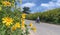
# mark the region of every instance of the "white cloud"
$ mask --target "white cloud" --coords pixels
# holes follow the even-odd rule
[[[39,6],[47,7],[45,8],[51,9],[60,7],[60,0],[55,1],[57,2],[50,1],[49,3],[43,3]]]
[[[23,7],[33,7],[37,4],[31,3],[26,3],[21,5]]]
[[[51,2],[47,3],[43,3],[40,5],[46,7],[55,6],[55,3],[54,2]]]
[[[48,4],[42,3],[41,6],[45,6],[46,7],[50,5]]]

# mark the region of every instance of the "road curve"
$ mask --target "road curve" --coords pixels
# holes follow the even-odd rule
[[[36,25],[37,31],[35,32],[31,32],[31,35],[60,35],[60,25],[56,25],[45,23],[42,22],[38,23],[34,22],[36,21],[29,20],[25,20],[25,23],[28,24],[31,22],[32,22],[35,27]]]

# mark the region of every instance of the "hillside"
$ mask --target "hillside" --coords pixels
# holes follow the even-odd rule
[[[51,22],[55,24],[60,24],[60,8],[55,8],[57,9],[49,10],[44,12],[40,12],[32,14],[27,15],[27,19],[33,20],[37,20],[35,19],[39,16],[41,21],[47,22]]]

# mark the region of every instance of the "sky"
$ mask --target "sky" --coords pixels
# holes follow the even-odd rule
[[[37,12],[41,12],[52,9],[56,8],[60,8],[60,0],[22,0],[22,4],[20,6],[18,3],[18,8],[19,6],[24,7],[29,7],[31,11],[31,13]]]

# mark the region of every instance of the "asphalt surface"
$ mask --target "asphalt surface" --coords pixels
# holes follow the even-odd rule
[[[60,25],[56,25],[47,23],[39,22],[41,23],[36,23],[35,21],[29,20],[25,20],[26,24],[29,24],[31,21],[35,27],[36,25],[37,31],[35,32],[31,31],[31,35],[60,35]]]

